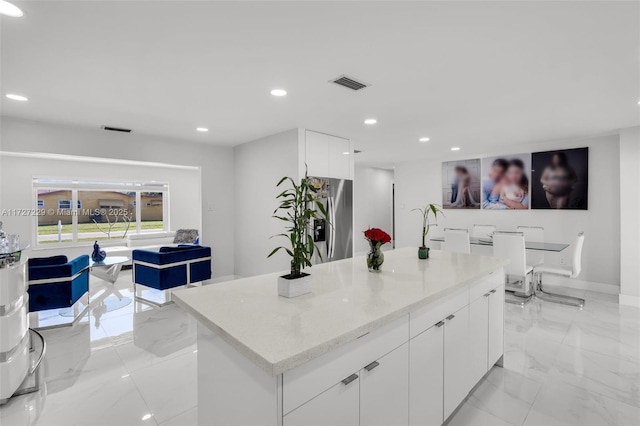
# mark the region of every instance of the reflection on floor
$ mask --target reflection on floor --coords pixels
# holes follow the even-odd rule
[[[587,298],[584,311],[564,306],[535,301],[523,308],[507,304],[505,342],[505,368],[494,368],[452,419],[449,425],[534,425],[637,425],[640,418],[640,309],[617,305],[615,296],[573,290],[572,295]],[[126,303],[109,299],[106,304],[92,305],[92,314],[74,327],[44,331],[48,346],[43,372],[47,385],[38,393],[15,398],[0,410],[0,424],[13,426],[32,425],[196,425],[197,400],[196,343],[196,322],[174,304],[158,309],[134,302]],[[124,274],[116,284],[118,292],[110,292],[109,297],[133,298],[129,274]],[[94,293],[109,285],[93,279]]]

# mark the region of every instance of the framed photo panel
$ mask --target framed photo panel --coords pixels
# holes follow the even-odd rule
[[[577,148],[533,153],[532,158],[532,209],[583,210],[588,210],[588,148]]]
[[[482,209],[489,210],[529,210],[530,199],[531,153],[482,158],[481,198]]]
[[[442,205],[444,209],[480,209],[481,202],[480,197],[480,177],[481,163],[479,158],[473,159],[444,162],[442,164]]]

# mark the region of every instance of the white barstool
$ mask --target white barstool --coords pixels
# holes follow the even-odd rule
[[[535,296],[543,300],[573,306],[582,309],[586,300],[580,298],[552,293],[545,292],[542,287],[542,274],[549,274],[558,275],[570,278],[575,278],[581,273],[581,259],[584,240],[584,233],[580,232],[576,238],[573,247],[572,265],[569,267],[562,267],[541,265],[534,268],[534,273],[536,277],[536,283],[534,287]]]
[[[470,241],[468,229],[444,228],[444,250],[447,251],[466,254],[470,254]]]
[[[484,225],[474,224],[472,230],[472,236],[476,238],[490,240],[493,234],[496,230],[496,225]]]
[[[504,258],[511,260],[509,264],[505,266],[505,291],[513,295],[505,298],[506,302],[516,304],[523,305],[530,301],[533,295],[531,290],[531,286],[533,275],[533,267],[527,265],[524,235],[522,232],[494,232],[493,237],[493,256]],[[510,281],[515,277],[516,281]]]
[[[525,242],[529,242],[544,243],[544,227],[522,226],[517,226],[517,232],[522,232],[524,235]],[[542,265],[544,262],[544,250],[527,250],[527,264],[535,266]]]

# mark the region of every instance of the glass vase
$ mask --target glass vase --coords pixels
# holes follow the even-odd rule
[[[370,272],[374,272],[378,273],[382,271],[382,266],[384,262],[384,255],[381,250],[380,247],[372,245],[370,250],[367,256],[367,265]]]

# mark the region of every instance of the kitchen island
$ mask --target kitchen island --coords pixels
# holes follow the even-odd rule
[[[431,250],[431,259],[419,261],[416,248],[387,251],[382,273],[368,273],[365,259],[360,257],[314,266],[311,270],[314,292],[291,300],[277,296],[277,274],[264,275],[174,292],[173,299],[198,320],[198,418],[201,425],[406,425],[441,424],[449,417],[494,364],[500,364],[503,354],[504,284],[503,259]]]

